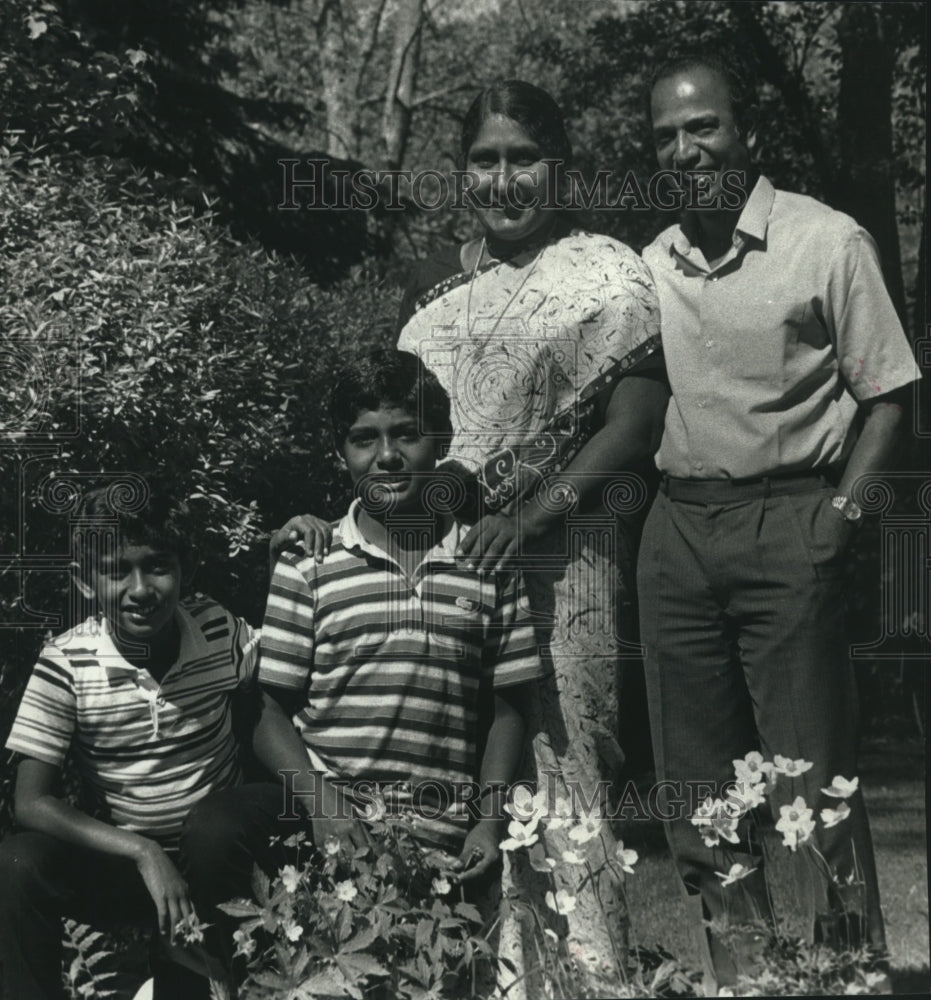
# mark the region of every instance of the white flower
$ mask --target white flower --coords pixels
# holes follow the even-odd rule
[[[857,790],[859,780],[856,776],[849,780],[840,775],[836,775],[832,780],[830,787],[820,789],[823,793],[831,797],[844,799],[849,797]]]
[[[568,835],[569,839],[581,845],[599,836],[601,832],[602,822],[601,818],[596,815],[590,815],[581,818],[578,824],[571,829]]]
[[[297,847],[305,840],[307,836],[305,831],[299,831],[294,834],[286,838],[283,842],[286,847]]]
[[[736,831],[741,811],[739,803],[731,802],[725,802],[720,799],[714,799],[714,814],[711,821],[713,830],[722,838],[731,843],[738,843],[739,839]]]
[[[286,865],[280,870],[279,874],[283,886],[289,894],[295,893],[299,886],[301,881],[301,872],[293,865]]]
[[[247,932],[241,929],[237,929],[233,934],[233,939],[236,944],[236,948],[233,957],[241,955],[250,958],[254,952],[256,947],[256,943]]]
[[[295,942],[300,938],[304,931],[303,927],[295,922],[293,919],[289,919],[284,925],[285,934],[289,941]]]
[[[633,866],[638,859],[638,853],[632,849],[625,849],[622,841],[618,841],[615,853],[615,858],[621,866],[623,871],[629,874],[634,874]]]
[[[555,897],[552,891],[546,892],[545,897],[546,905],[551,909],[560,914],[568,914],[574,911],[576,907],[576,898],[570,894],[565,890],[560,889],[556,892]]]
[[[722,838],[731,843],[739,843],[739,838],[736,832],[740,813],[740,804],[735,802],[726,803],[719,798],[712,799],[709,797],[704,800],[690,819],[691,823],[699,828],[706,846],[712,847],[717,846]]]
[[[701,827],[699,832],[705,845],[710,848],[718,846],[720,843],[720,837],[717,831],[713,827],[710,826],[706,827]]]
[[[387,813],[387,806],[383,795],[379,792],[375,792],[369,801],[367,801],[361,812],[364,819],[370,822],[377,822],[384,819]]]
[[[736,814],[741,815],[765,803],[765,784],[752,784],[744,780],[740,780],[728,790],[725,806]]]
[[[573,850],[562,850],[562,860],[569,864],[577,865],[585,863],[585,858]]]
[[[722,887],[732,884],[746,877],[756,870],[756,867],[748,867],[739,863],[733,863],[727,873],[717,872],[714,873],[722,880]]]
[[[732,761],[737,781],[750,785],[756,785],[766,782],[773,769],[773,763],[765,761],[761,753],[757,751],[751,751],[742,759],[736,759]]]
[[[566,797],[557,797],[554,802],[552,811],[548,814],[546,825],[549,830],[557,830],[571,825],[574,821],[574,817],[572,803],[570,799]]]
[[[511,799],[505,806],[505,810],[516,820],[526,823],[531,831],[535,830],[538,823],[547,814],[546,793],[545,789],[541,790],[534,794],[524,785],[515,785],[511,791]]]
[[[851,810],[846,802],[842,801],[836,810],[828,808],[821,810],[820,817],[826,829],[832,828],[847,819],[850,815]]]
[[[435,895],[440,896],[447,895],[451,890],[451,883],[444,877],[432,879],[432,890]]]
[[[786,775],[792,777],[798,776],[808,771],[813,767],[813,763],[800,758],[794,760],[783,756],[779,754],[774,754],[774,769],[777,773]]]
[[[341,844],[339,838],[335,836],[329,836],[324,841],[324,850],[327,856],[333,856],[339,853]]]
[[[337,898],[345,902],[351,902],[358,894],[358,890],[351,880],[347,880],[336,883],[335,889]]]
[[[203,930],[211,925],[206,923],[201,923],[195,912],[191,912],[186,916],[180,919],[175,926],[174,930],[176,934],[181,934],[186,944],[196,944],[204,942]]]
[[[780,807],[780,818],[775,826],[776,830],[784,835],[783,844],[794,852],[800,844],[804,844],[810,837],[815,828],[815,823],[812,818],[812,809],[808,808],[803,797],[798,795],[792,805],[784,805]]]
[[[715,813],[715,801],[708,796],[697,808],[690,819],[691,823],[696,826],[711,826],[712,817]]]
[[[508,851],[531,846],[539,839],[535,829],[536,824],[532,827],[526,825],[517,820],[512,820],[508,826],[508,838],[500,843],[501,850]]]
[[[548,943],[553,947],[557,947],[559,943],[559,938],[555,931],[549,928],[544,928],[544,935]]]

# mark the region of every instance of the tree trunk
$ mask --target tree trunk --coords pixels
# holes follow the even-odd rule
[[[400,0],[396,15],[392,58],[384,107],[382,131],[385,164],[390,169],[400,169],[410,132],[410,125],[419,54],[423,16],[423,0]]]
[[[891,297],[903,323],[907,323],[896,210],[893,164],[892,99],[896,47],[888,33],[882,6],[871,2],[844,5],[838,23],[842,60],[838,108],[839,162],[836,207],[852,216],[871,233],[879,248],[885,280]]]
[[[344,159],[354,159],[359,157],[359,123],[360,109],[350,78],[350,72],[355,62],[355,54],[347,36],[352,27],[347,22],[341,0],[324,0],[314,20],[323,88],[323,98],[326,116],[326,149],[335,156]]]

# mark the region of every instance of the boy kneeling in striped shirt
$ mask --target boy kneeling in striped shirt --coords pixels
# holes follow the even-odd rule
[[[212,905],[248,892],[250,866],[237,876],[231,861],[243,828],[218,825],[205,800],[214,792],[242,784],[242,775],[230,718],[234,696],[249,696],[258,642],[249,625],[207,599],[180,599],[182,580],[192,574],[194,563],[185,507],[157,489],[150,490],[141,509],[127,512],[113,487],[89,491],[82,500],[75,544],[74,583],[83,596],[96,602],[97,614],[46,644],[31,675],[6,746],[19,757],[15,795],[18,830],[0,844],[0,959],[3,996],[13,1000],[62,999],[62,918],[68,916],[99,926],[114,921],[152,921],[167,939],[193,914],[212,921]],[[164,958],[155,969],[155,996],[161,1000],[207,1000],[210,986],[204,977]],[[61,769],[71,748],[82,779],[85,809],[70,805],[61,790]]]

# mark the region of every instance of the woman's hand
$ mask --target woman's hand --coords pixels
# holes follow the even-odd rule
[[[295,547],[298,541],[303,541],[306,553],[313,556],[319,564],[328,555],[333,533],[332,526],[326,521],[313,515],[306,514],[295,516],[288,520],[284,526],[272,534],[269,544],[270,559],[273,566],[281,552]]]
[[[484,517],[470,529],[461,543],[457,554],[467,565],[469,569],[487,572],[507,569],[519,553],[522,534],[519,528],[517,518],[512,515],[496,513]]]

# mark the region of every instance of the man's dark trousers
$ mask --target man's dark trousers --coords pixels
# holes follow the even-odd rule
[[[858,909],[865,940],[882,947],[884,938],[871,837],[860,791],[849,799],[850,818],[825,831],[819,812],[840,802],[821,793],[837,774],[851,779],[856,773],[856,692],[844,622],[843,559],[851,527],[830,504],[835,491],[826,480],[806,477],[745,483],[665,480],[645,525],[638,570],[641,628],[657,779],[674,783],[703,782],[711,795],[734,776],[733,761],[758,748],[768,760],[776,754],[812,762],[813,768],[797,778],[779,777],[770,801],[777,819],[780,806],[802,795],[818,823],[813,842],[843,883],[855,868],[865,889],[830,890],[827,881],[807,875],[802,882],[812,890],[808,901],[814,936],[827,936],[842,910]],[[696,921],[728,915],[729,922],[772,916],[761,871],[727,888],[714,872],[727,872],[732,863],[761,866],[761,856],[746,843],[708,848],[688,818],[697,802],[687,802],[676,818],[666,823],[667,836]],[[734,958],[714,935],[701,935],[706,968],[720,986],[735,982]]]

